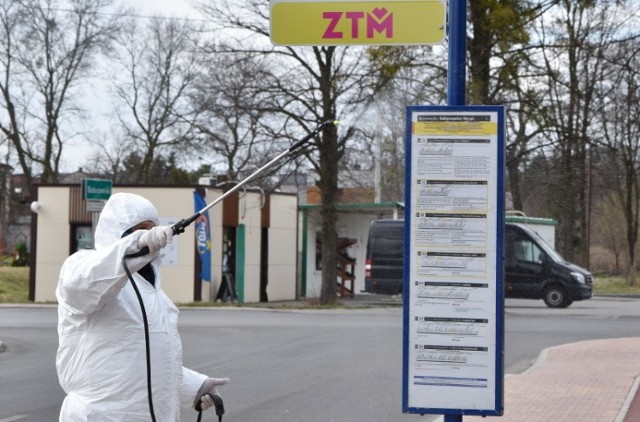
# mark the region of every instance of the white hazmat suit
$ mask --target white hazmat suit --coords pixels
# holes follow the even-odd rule
[[[60,421],[150,421],[147,393],[145,338],[141,309],[132,286],[121,264],[122,256],[139,251],[138,239],[148,231],[138,230],[122,238],[127,230],[145,221],[159,224],[158,211],[148,200],[137,195],[126,193],[113,194],[105,205],[98,222],[95,235],[95,250],[81,250],[70,256],[63,264],[57,288],[59,345],[56,362],[59,381],[67,395],[61,408]],[[178,309],[161,289],[158,250],[144,256],[126,260],[132,273],[144,302],[149,325],[151,368],[154,411],[157,421],[179,421],[179,406],[191,407],[207,376],[183,367],[181,342],[177,328]],[[155,274],[155,285],[147,281],[137,271],[150,262]]]

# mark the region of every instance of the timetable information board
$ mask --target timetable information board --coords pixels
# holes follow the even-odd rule
[[[503,411],[503,362],[504,310],[503,278],[504,172],[504,108],[500,106],[415,106],[407,108],[405,200],[405,237],[403,339],[403,412],[410,413],[501,415]]]

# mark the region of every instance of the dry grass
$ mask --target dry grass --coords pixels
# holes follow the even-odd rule
[[[29,269],[28,267],[18,267],[0,266],[0,303],[28,303],[28,291]]]
[[[598,275],[594,275],[594,284],[593,286],[595,295],[630,295],[634,296],[636,295],[640,296],[640,275],[638,275],[635,285],[631,286],[626,277],[622,276]]]
[[[28,289],[29,267],[20,267],[0,266],[0,303],[28,303]],[[640,296],[640,274],[635,285],[631,286],[625,276],[614,276],[599,274],[594,275],[594,295],[613,295]],[[261,305],[270,308],[299,309],[322,309],[341,308],[345,306],[339,300],[333,305],[320,305],[318,299],[309,299],[302,302],[289,304],[285,303],[266,303]],[[248,306],[239,304],[223,303],[197,302],[182,304],[182,306]]]

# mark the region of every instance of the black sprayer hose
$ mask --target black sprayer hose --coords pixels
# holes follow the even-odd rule
[[[149,326],[146,312],[142,298],[137,285],[126,263],[126,259],[138,255],[136,254],[125,255],[122,259],[122,265],[134,289],[141,309],[143,321],[145,337],[146,359],[147,383],[148,403],[152,422],[156,422],[155,414],[154,412],[151,376],[150,342],[149,337]]]

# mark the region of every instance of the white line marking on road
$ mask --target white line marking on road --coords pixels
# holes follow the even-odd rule
[[[1,419],[0,422],[11,422],[29,418],[29,415],[17,415],[15,416],[4,419]]]

